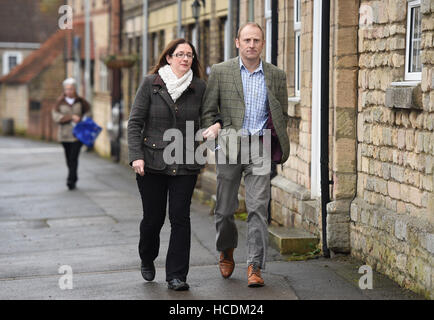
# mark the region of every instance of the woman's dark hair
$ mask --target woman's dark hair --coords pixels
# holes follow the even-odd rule
[[[156,65],[152,69],[148,74],[157,74],[159,69],[164,66],[168,64],[166,57],[167,55],[171,56],[175,51],[179,44],[188,44],[191,48],[194,56],[191,67],[194,76],[199,78],[203,78],[203,73],[202,68],[198,59],[196,51],[194,47],[190,42],[183,38],[179,38],[171,41],[166,47],[163,51],[159,57]]]

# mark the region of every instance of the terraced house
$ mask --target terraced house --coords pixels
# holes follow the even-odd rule
[[[96,1],[92,12],[93,106],[96,121],[105,129],[95,146],[96,152],[127,163],[126,125],[133,99],[142,78],[153,65],[166,44],[178,37],[184,37],[192,41],[198,49],[201,63],[206,71],[214,64],[237,56],[234,40],[238,27],[248,21],[255,21],[264,28],[266,43],[262,58],[287,72],[290,155],[286,163],[276,166],[271,184],[270,237],[283,253],[290,253],[301,238],[319,247],[323,255],[350,254],[404,286],[433,300],[434,293],[434,0],[135,0]],[[216,181],[214,165],[208,165],[201,173],[196,192],[197,197],[213,201]],[[83,21],[83,0],[70,1],[76,13],[76,29]],[[66,63],[67,75],[75,75],[73,58]],[[240,211],[243,211],[244,188],[240,188]],[[296,248],[305,252],[316,248]],[[7,107],[0,105],[0,111]]]
[[[318,238],[323,254],[330,255],[344,253],[353,255],[406,287],[434,298],[434,288],[434,208],[433,175],[434,138],[433,127],[433,53],[434,5],[433,1],[379,0],[375,1],[343,0],[291,0],[285,1],[269,0],[209,1],[202,3],[198,23],[194,21],[190,7],[193,1],[149,1],[149,29],[147,42],[148,68],[152,66],[165,44],[177,36],[180,25],[182,34],[198,45],[202,64],[206,67],[237,55],[232,42],[237,26],[248,21],[257,21],[264,29],[267,39],[263,58],[286,71],[288,76],[290,157],[284,165],[276,168],[277,175],[272,179],[271,223],[270,234],[285,253],[285,240],[298,237],[300,229],[309,232],[308,238]],[[140,52],[142,2],[126,0],[123,35],[124,50]],[[215,194],[215,170],[210,164],[201,175],[197,195],[202,196]],[[124,71],[125,105],[130,105],[140,78],[139,73]],[[244,196],[241,187],[240,200]]]

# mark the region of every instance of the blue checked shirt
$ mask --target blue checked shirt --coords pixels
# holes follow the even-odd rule
[[[256,70],[252,73],[249,72],[242,62],[240,57],[240,69],[243,88],[245,106],[246,108],[242,127],[245,134],[253,135],[256,134],[263,135],[263,130],[268,119],[267,98],[267,90],[265,81],[265,77],[263,69],[262,60]]]

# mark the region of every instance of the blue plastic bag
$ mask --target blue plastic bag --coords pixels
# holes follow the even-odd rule
[[[102,128],[97,125],[91,118],[87,117],[86,117],[81,121],[79,122],[74,126],[73,131],[73,135],[84,144],[89,147],[92,147],[95,141],[99,134],[102,130]]]

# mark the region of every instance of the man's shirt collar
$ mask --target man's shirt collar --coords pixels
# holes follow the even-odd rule
[[[260,71],[260,72],[264,73],[263,70],[262,58],[261,60],[260,58],[260,63],[256,70],[253,72],[251,73],[253,74]],[[240,66],[240,70],[244,69],[243,68],[248,72],[250,73],[250,72],[244,65],[242,61],[241,57],[239,58]]]

